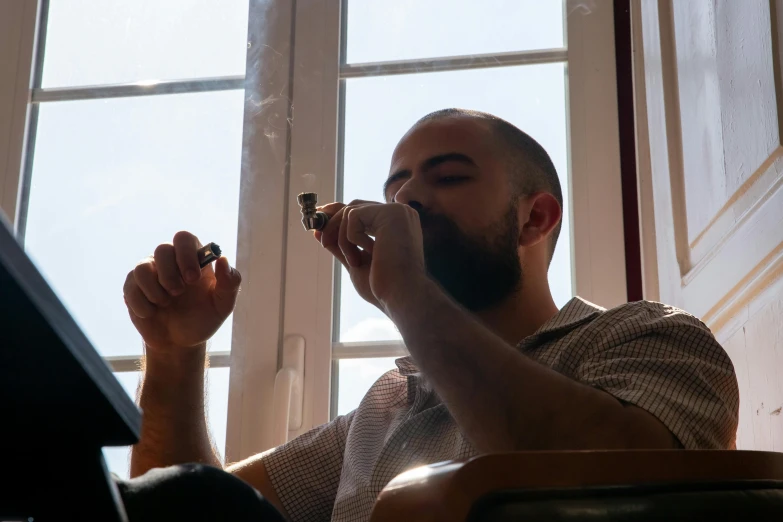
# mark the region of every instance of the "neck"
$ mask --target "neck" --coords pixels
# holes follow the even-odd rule
[[[553,300],[546,278],[539,279],[542,284],[528,283],[523,285],[522,289],[508,297],[505,301],[493,308],[476,313],[477,317],[487,326],[512,346],[534,333],[559,311]]]

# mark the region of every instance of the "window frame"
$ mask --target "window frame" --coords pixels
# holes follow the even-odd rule
[[[317,192],[322,202],[341,199],[344,89],[345,79],[358,76],[515,65],[558,61],[566,63],[567,115],[574,293],[606,307],[626,301],[625,271],[612,7],[608,2],[589,12],[578,0],[565,0],[566,47],[558,49],[356,65],[343,64],[346,1],[249,0],[248,68],[244,79],[238,77],[164,82],[156,85],[103,87],[92,95],[121,96],[162,93],[181,88],[244,88],[246,97],[236,265],[245,278],[234,315],[231,352],[211,352],[211,367],[231,367],[225,455],[227,462],[237,461],[284,442],[275,428],[275,419],[292,417],[298,420],[285,438],[290,439],[330,419],[336,408],[337,361],[342,358],[399,356],[406,353],[402,342],[339,343],[339,265],[302,230],[295,195],[306,190]],[[0,115],[11,114],[0,122],[0,206],[23,234],[24,180],[29,178],[38,103],[75,95],[75,89],[36,89],[42,52],[36,45],[45,26],[45,0],[0,3],[0,34],[6,34],[9,45],[0,47]],[[304,367],[292,381],[293,408],[274,383],[286,368],[283,363],[289,344],[304,343]],[[137,357],[121,357],[110,361],[116,371],[136,370]]]
[[[28,129],[35,126],[37,110],[29,101],[32,97],[35,77],[40,77],[35,68],[41,7],[39,0],[27,0],[23,2],[0,2],[0,34],[3,38],[0,42],[0,103],[0,175],[0,209],[4,212],[14,231],[17,231],[19,203],[21,198],[20,182],[27,163],[27,151],[30,146]]]
[[[4,2],[0,4],[0,29],[7,39],[0,48],[2,68],[0,78],[0,115],[11,115],[0,119],[0,189],[0,208],[8,218],[18,239],[24,241],[29,185],[34,154],[38,110],[40,103],[244,89],[246,93],[244,119],[241,185],[252,188],[240,194],[236,266],[246,277],[234,316],[231,350],[209,351],[209,368],[231,367],[226,435],[226,447],[221,449],[227,463],[262,450],[258,439],[264,435],[261,428],[249,422],[242,424],[241,418],[252,420],[255,416],[244,410],[258,411],[272,391],[246,403],[241,383],[257,379],[265,373],[272,376],[261,381],[273,381],[277,368],[277,352],[270,350],[255,350],[248,339],[277,346],[280,314],[266,313],[259,319],[248,319],[247,309],[275,311],[280,309],[282,265],[274,277],[268,270],[274,270],[274,261],[261,266],[253,260],[254,249],[263,246],[268,258],[273,258],[277,244],[278,259],[282,259],[284,183],[275,183],[275,165],[264,164],[265,170],[257,170],[259,156],[285,157],[286,147],[263,148],[256,145],[252,137],[269,125],[269,118],[262,119],[255,101],[268,90],[287,83],[287,75],[261,75],[252,67],[245,68],[256,73],[248,75],[160,81],[153,84],[147,82],[52,88],[40,88],[49,0],[26,0],[22,2]],[[250,0],[248,41],[258,42],[267,28],[255,22],[265,14],[262,1]],[[104,357],[114,372],[135,372],[140,369],[143,356],[128,355]],[[283,123],[288,119],[288,104],[287,99],[263,104],[266,111],[284,111]],[[276,235],[280,238],[271,246],[266,243]],[[259,215],[259,202],[263,203],[264,215]],[[262,223],[261,227],[251,226],[253,221]]]

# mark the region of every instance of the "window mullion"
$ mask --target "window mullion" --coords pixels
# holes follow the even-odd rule
[[[403,357],[409,355],[407,349],[402,341],[392,341],[354,342],[336,342],[332,343],[332,355],[333,359],[375,358],[386,357]]]
[[[223,77],[147,82],[140,82],[112,85],[103,85],[57,88],[35,89],[32,94],[32,102],[37,103],[56,101],[69,101],[111,98],[124,98],[142,96],[191,93],[198,92],[208,92],[243,89],[245,84],[245,76],[228,76]]]
[[[602,306],[611,307],[627,302],[620,166],[613,8],[610,2],[586,16],[581,12],[579,0],[566,0],[568,53],[567,90],[568,116],[572,242],[575,293]]]
[[[289,439],[303,433],[312,427],[327,422],[330,408],[331,333],[332,329],[333,258],[302,228],[300,210],[294,199],[299,192],[317,192],[321,203],[335,201],[337,153],[339,58],[339,3],[332,0],[314,0],[309,2],[297,2],[294,58],[296,65],[292,79],[295,108],[291,138],[291,166],[288,195],[285,289],[284,335],[299,335],[305,338],[305,362],[302,424],[289,430]]]
[[[289,119],[291,111],[290,86],[290,49],[294,2],[290,0],[261,1],[251,0],[248,21],[248,48],[245,83],[245,108],[241,174],[236,266],[243,275],[243,282],[234,314],[227,429],[226,462],[237,461],[269,448],[273,445],[274,384],[282,338],[283,261],[286,238],[287,180],[289,173],[288,149]]]
[[[553,63],[566,61],[568,52],[565,48],[552,49],[460,56],[372,63],[346,64],[341,67],[340,74],[341,79],[362,77],[387,76],[401,74],[436,72],[495,67],[502,67],[522,65]]]

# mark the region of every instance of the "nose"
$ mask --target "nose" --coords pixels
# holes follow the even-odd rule
[[[422,210],[428,207],[429,203],[429,196],[426,187],[418,180],[414,178],[410,178],[401,186],[394,196],[394,202],[408,205],[417,210]]]

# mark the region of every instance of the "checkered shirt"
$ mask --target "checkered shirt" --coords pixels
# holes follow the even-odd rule
[[[633,404],[656,416],[675,435],[685,449],[733,449],[738,419],[739,395],[733,364],[704,323],[681,310],[663,304],[644,301],[626,304],[608,311],[575,297],[539,330],[519,343],[518,349],[527,356],[579,382],[606,391],[623,402]],[[263,461],[279,498],[293,521],[367,521],[377,495],[390,480],[408,469],[441,461],[473,457],[477,453],[433,391],[426,386],[410,356],[396,361],[398,368],[385,374],[372,386],[356,410],[295,439],[263,457]]]

